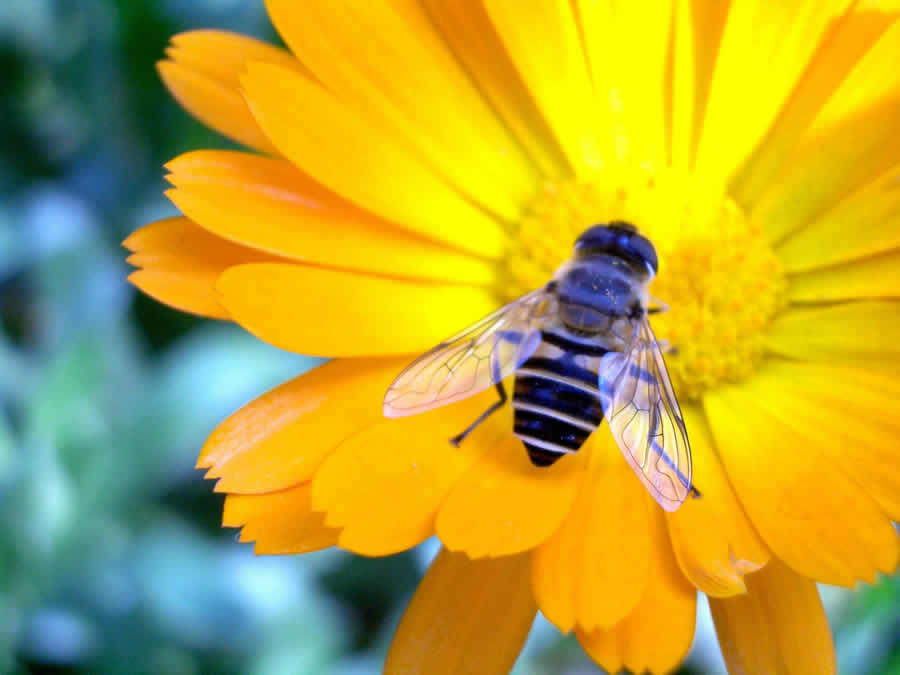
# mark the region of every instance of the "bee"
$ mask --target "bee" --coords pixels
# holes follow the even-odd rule
[[[701,495],[692,485],[691,451],[684,422],[663,358],[662,349],[651,329],[647,316],[666,308],[649,306],[648,285],[659,269],[655,247],[629,223],[616,221],[588,228],[576,239],[573,256],[558,269],[549,283],[503,307],[425,353],[400,373],[384,395],[383,411],[386,418],[416,414],[463,399],[494,386],[500,398],[450,443],[458,446],[468,434],[509,400],[503,381],[513,375],[514,431],[535,467],[548,467],[566,454],[576,453],[604,419],[623,455],[655,500],[667,511],[676,511],[690,494]]]

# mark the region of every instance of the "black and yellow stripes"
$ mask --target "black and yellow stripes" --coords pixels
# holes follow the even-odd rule
[[[542,335],[543,345],[517,370],[513,396],[514,420],[514,433],[525,445],[532,463],[538,466],[547,466],[558,460],[562,455],[577,452],[587,438],[602,422],[603,414],[596,372],[576,363],[577,357],[584,357],[593,362],[608,351],[595,344],[582,343],[553,332],[545,331]]]

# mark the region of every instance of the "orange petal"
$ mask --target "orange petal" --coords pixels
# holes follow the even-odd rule
[[[534,0],[524,3],[513,0],[486,0],[484,4],[492,22],[514,64],[576,173],[586,173],[603,160],[615,157],[613,135],[599,131],[612,129],[612,114],[607,102],[597,103],[584,52],[579,27],[568,0]]]
[[[468,283],[490,283],[494,276],[493,269],[484,261],[451,250],[400,229],[349,203],[317,184],[287,161],[228,151],[201,151],[184,154],[165,165],[171,173],[167,178],[176,188],[166,193],[180,210],[205,228],[229,240],[298,261],[387,274]]]
[[[466,67],[469,74],[544,174],[553,177],[568,173],[569,167],[553,135],[512,62],[481,2],[461,2],[457,0],[422,0],[432,18],[459,59]]]
[[[528,581],[530,556],[523,555],[473,561],[463,554],[441,550],[413,597],[394,636],[383,671],[387,675],[460,675],[484,673],[505,673],[511,670],[525,641],[536,613],[536,609]]]
[[[649,12],[645,4],[637,2],[605,3],[594,0],[576,0],[575,5],[595,92],[601,106],[607,108],[616,126],[603,133],[617,136],[619,154],[626,154],[637,162],[652,162],[659,166],[668,162],[667,127],[670,107],[669,58],[672,36],[672,8],[674,3],[669,0],[657,0]],[[642,48],[634,49],[634,40],[639,34]],[[602,125],[607,119],[601,118],[597,123]]]
[[[249,104],[258,123],[284,155],[315,179],[350,201],[408,229],[463,250],[490,257],[499,257],[505,249],[506,236],[500,223],[464,198],[402,144],[390,138],[346,106],[332,93],[289,69],[268,64],[252,63],[242,81]]]
[[[763,369],[738,385],[723,386],[705,395],[704,404],[714,439],[731,482],[753,524],[771,551],[798,572],[822,582],[850,586],[857,580],[874,581],[876,571],[891,572],[896,567],[900,551],[897,534],[879,507],[857,483],[846,476],[832,461],[822,446],[835,440],[823,438],[820,429],[822,412],[805,419],[785,388],[788,382],[777,368]]]
[[[699,498],[689,498],[678,511],[666,514],[672,545],[681,570],[698,589],[710,596],[721,597],[745,592],[744,575],[761,567],[769,560],[769,553],[748,519],[725,474],[711,437],[708,425],[702,410],[692,404],[684,404],[682,408],[692,447],[693,484],[703,495]]]
[[[339,530],[327,527],[324,521],[324,514],[314,512],[311,507],[310,484],[306,483],[289,489],[262,495],[227,495],[222,524],[227,527],[242,527],[239,541],[246,542],[255,541],[255,554],[295,554],[311,552],[337,545]]]
[[[889,363],[895,363],[900,353],[900,344],[895,337],[900,334],[900,303],[885,301],[860,301],[820,307],[793,307],[776,318],[770,325],[766,345],[772,352],[799,360],[852,362],[874,366],[887,359]]]
[[[275,257],[225,241],[207,232],[186,218],[176,217],[158,221],[145,226],[134,232],[123,242],[124,246],[135,253],[128,258],[129,263],[139,269],[129,276],[129,281],[153,298],[180,310],[212,318],[227,319],[229,315],[219,302],[215,289],[215,282],[224,270],[231,266],[247,262],[278,260]]]
[[[662,510],[646,494],[644,498],[650,510],[651,559],[646,588],[635,610],[623,621],[611,630],[577,631],[579,642],[593,659],[610,672],[616,672],[623,666],[634,672],[666,673],[674,669],[685,657],[693,640],[696,612],[696,591],[682,576],[675,561],[667,535]]]
[[[585,453],[566,456],[549,468],[540,468],[532,465],[521,441],[513,436],[511,416],[504,413],[510,431],[497,446],[477,460],[474,465],[457,483],[440,508],[436,523],[437,535],[450,551],[462,551],[473,557],[510,555],[533,548],[549,538],[570,511],[582,478]]]
[[[247,62],[254,61],[278,64],[295,70],[307,76],[312,75],[296,57],[287,50],[253,38],[226,31],[205,29],[184,32],[171,37],[171,45],[166,50],[166,54],[171,60],[185,65],[196,71],[201,72],[231,89],[238,91],[240,76]]]
[[[777,244],[776,250],[787,272],[792,275],[855,261],[865,262],[865,258],[892,251],[900,247],[900,166],[892,166],[889,170],[840,202],[805,227],[795,232]]]
[[[270,153],[276,153],[275,148],[256,123],[239,91],[238,77],[249,60],[276,63],[300,72],[305,72],[299,62],[289,52],[248,37],[222,31],[202,30],[179,34],[172,38],[172,46],[166,50],[169,60],[160,61],[157,66],[163,81],[181,105],[203,123],[242,144]]]
[[[710,86],[702,134],[697,148],[696,168],[703,173],[727,178],[735,171],[760,142],[791,94],[820,45],[834,29],[834,19],[845,11],[852,0],[803,0],[789,4],[749,0],[732,0],[717,55],[715,69]]]
[[[801,363],[790,361],[778,361],[768,367],[773,380],[779,380],[783,398],[781,404],[790,419],[807,420],[809,433],[823,453],[872,497],[891,520],[900,521],[900,463],[898,459],[897,440],[900,436],[900,381],[894,373],[880,369],[870,371],[831,364]]]
[[[367,123],[406,147],[469,198],[505,220],[517,219],[525,202],[531,199],[537,188],[537,174],[528,159],[479,92],[416,0],[396,0],[392,3],[362,2],[346,4],[338,12],[328,0],[307,0],[299,13],[293,0],[268,0],[267,5],[271,18],[293,51],[341,102]]]
[[[776,174],[790,158],[792,152],[802,139],[817,115],[864,55],[872,48],[896,18],[897,14],[888,14],[880,10],[874,11],[852,11],[841,16],[836,14],[808,70],[798,82],[795,89],[781,111],[778,118],[753,156],[742,168],[732,184],[732,193],[741,204],[754,204],[776,178]],[[839,4],[833,7],[836,12],[841,8]]]
[[[650,547],[647,511],[643,487],[619,452],[606,429],[600,429],[582,451],[591,453],[590,462],[572,510],[552,537],[537,548],[534,554],[532,581],[538,604],[544,616],[563,632],[568,632],[577,624],[582,630],[591,631],[597,628],[609,628],[624,618],[640,600],[647,582]]]
[[[382,398],[389,384],[405,365],[407,359],[361,360],[331,361],[272,390],[237,411],[219,425],[206,442],[197,463],[199,468],[209,468],[206,478],[220,478],[215,489],[220,492],[261,493],[276,491],[309,480],[323,459],[344,439],[382,416]]]
[[[841,200],[900,162],[900,137],[896,132],[896,121],[900,115],[900,69],[896,68],[896,56],[900,51],[900,21],[893,24],[859,62],[819,113],[812,125],[784,164],[784,169],[767,182],[768,189],[750,211],[751,218],[764,224],[774,242],[807,224]]]
[[[496,400],[497,393],[492,389],[464,401],[422,414],[398,419],[382,420],[348,438],[326,459],[316,473],[313,484],[313,501],[316,509],[327,512],[327,524],[341,527],[340,547],[365,555],[387,555],[413,547],[434,533],[434,515],[448,492],[479,455],[496,444],[501,436],[509,434],[508,419],[491,417],[472,433],[458,449],[447,440],[464,429]]]
[[[494,310],[498,305],[491,292],[481,288],[408,281],[300,265],[280,264],[234,266],[219,278],[217,285],[222,303],[234,320],[265,341],[284,349],[310,355],[333,356],[364,356],[423,352]]]
[[[747,577],[748,594],[725,599],[710,599],[710,607],[722,652],[730,673],[782,673],[786,675],[829,675],[837,672],[833,642],[824,610],[814,583],[792,571],[780,561],[773,559],[764,569]]]

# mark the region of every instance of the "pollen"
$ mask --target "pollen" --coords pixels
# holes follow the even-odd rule
[[[750,221],[732,199],[714,186],[676,170],[641,167],[615,168],[584,177],[547,183],[515,227],[501,277],[501,293],[507,301],[545,284],[559,265],[571,256],[575,239],[589,226],[622,219],[635,225],[656,247],[659,259],[659,273],[650,286],[650,294],[670,309],[650,317],[655,334],[671,347],[665,359],[678,396],[691,401],[721,383],[739,381],[751,374],[763,357],[766,329],[772,318],[784,304],[786,284],[783,269],[760,226]]]

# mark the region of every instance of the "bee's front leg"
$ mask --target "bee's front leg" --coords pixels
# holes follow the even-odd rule
[[[655,305],[646,309],[648,315],[664,313],[669,311],[670,307],[667,303],[659,299],[654,297],[650,297],[650,301]]]

